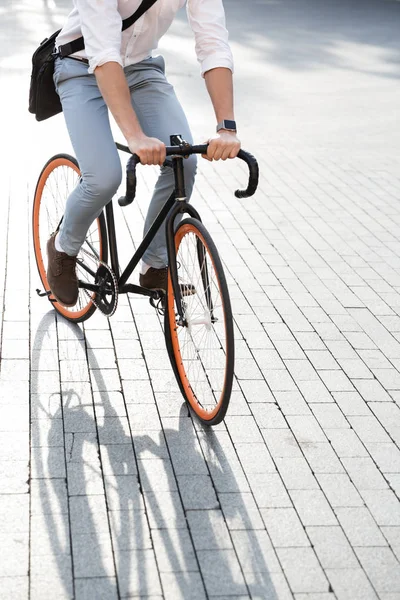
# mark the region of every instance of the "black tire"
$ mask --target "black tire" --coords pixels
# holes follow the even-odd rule
[[[165,340],[172,367],[182,394],[193,411],[203,424],[212,426],[221,422],[226,415],[231,395],[234,371],[234,335],[232,313],[228,289],[222,264],[215,245],[209,233],[199,220],[192,218],[186,218],[176,227],[174,238],[177,257],[178,274],[182,282],[193,285],[196,291],[183,297],[186,326],[177,323],[175,303],[170,272],[168,278],[165,312]]]
[[[80,176],[79,166],[75,158],[67,154],[57,154],[48,161],[42,170],[37,183],[33,202],[32,221],[32,230],[35,258],[42,284],[46,291],[50,290],[47,280],[46,271],[47,260],[45,243],[61,221],[67,198]],[[71,322],[78,323],[85,321],[92,316],[96,309],[91,297],[87,296],[84,291],[80,290],[77,304],[73,307],[64,307],[50,296],[51,302],[55,310]],[[107,229],[104,214],[101,213],[89,230],[86,240],[87,249],[96,254],[103,262],[107,262],[108,256]],[[78,278],[84,277],[88,281],[94,284],[94,280],[79,264],[77,270]],[[79,258],[89,266],[90,259],[82,253]],[[60,175],[61,187],[66,187],[60,191],[56,180]]]

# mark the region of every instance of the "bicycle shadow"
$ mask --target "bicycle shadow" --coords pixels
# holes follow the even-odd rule
[[[263,550],[260,545],[257,530],[251,528],[251,518],[241,496],[240,490],[216,433],[200,429],[201,447],[208,446],[205,466],[211,470],[211,481],[217,481],[217,495],[213,504],[199,511],[185,499],[185,490],[180,479],[169,466],[171,451],[178,448],[189,465],[203,463],[197,436],[185,404],[177,411],[178,427],[155,431],[136,431],[134,422],[121,414],[122,398],[106,391],[96,393],[95,404],[81,383],[63,385],[61,396],[54,390],[43,394],[41,378],[46,370],[48,351],[55,343],[55,332],[47,324],[49,313],[40,321],[32,346],[39,363],[39,369],[31,372],[32,460],[34,478],[32,482],[32,513],[42,525],[41,539],[45,540],[41,557],[46,564],[47,574],[35,566],[35,556],[31,557],[33,588],[42,585],[52,576],[59,582],[59,597],[85,598],[159,595],[168,598],[205,598],[211,595],[260,596],[268,600],[278,600]],[[225,523],[239,523],[241,542],[248,549],[244,556],[239,556],[243,569],[238,567],[237,544],[232,546],[231,531]],[[91,355],[91,367],[97,390],[105,389],[104,381],[93,351]],[[77,348],[90,349],[79,327],[69,324],[69,330]],[[166,482],[160,493],[155,485],[151,465],[156,459],[163,467],[160,477]],[[235,503],[222,511],[219,499],[224,495],[235,495]],[[31,553],[37,545],[34,537],[39,530],[32,528]],[[217,515],[219,528],[214,527]],[[41,355],[45,363],[41,369]]]

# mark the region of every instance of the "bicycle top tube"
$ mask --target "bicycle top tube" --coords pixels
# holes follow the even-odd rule
[[[234,195],[238,198],[244,198],[253,196],[258,186],[259,176],[259,169],[257,161],[254,156],[241,149],[236,157],[242,160],[248,165],[249,171],[249,179],[247,188],[244,190],[236,190]],[[141,162],[137,154],[132,154],[128,161],[126,169],[126,194],[118,200],[120,206],[125,206],[131,203],[134,199],[136,191],[136,165]],[[207,154],[208,144],[196,145],[191,145],[185,142],[178,145],[166,147],[166,156],[172,156],[187,157],[193,154]],[[116,143],[117,149],[130,153],[129,148],[125,145]]]

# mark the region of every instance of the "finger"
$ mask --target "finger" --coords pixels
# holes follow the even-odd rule
[[[232,149],[230,153],[229,158],[236,158],[240,150],[240,145],[235,145]]]
[[[226,160],[228,159],[231,153],[231,147],[228,147],[224,149],[222,153],[221,160],[225,161]]]
[[[205,154],[200,155],[202,156],[202,158],[210,162],[211,162],[211,159]]]
[[[219,145],[217,145],[214,155],[214,160],[220,160],[222,156],[224,147]]]
[[[161,148],[160,165],[163,165],[166,159],[166,147],[164,143]]]
[[[207,151],[207,156],[210,161],[214,160],[215,153],[216,149],[216,143],[213,139],[209,144]]]

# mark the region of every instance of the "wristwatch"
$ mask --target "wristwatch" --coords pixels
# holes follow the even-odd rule
[[[233,120],[223,120],[217,124],[216,131],[219,132],[220,130],[224,130],[233,132],[237,132],[236,122]]]

